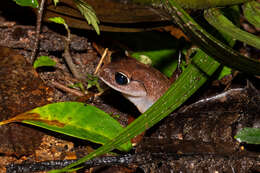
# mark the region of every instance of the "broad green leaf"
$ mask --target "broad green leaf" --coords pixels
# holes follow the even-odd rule
[[[94,29],[97,33],[99,36],[100,32],[99,27],[98,28],[99,21],[97,17],[93,8],[88,4],[85,1],[81,0],[74,0],[75,3],[77,7],[81,13],[85,18],[88,22],[88,24],[92,25]]]
[[[37,58],[33,65],[34,68],[36,69],[36,68],[45,66],[48,67],[46,66],[50,67],[54,67],[56,64],[57,63],[50,58],[51,57],[45,56],[39,56],[41,57]]]
[[[38,6],[38,1],[36,0],[14,0],[18,5],[23,6],[28,6],[34,8],[38,8],[39,4]]]
[[[13,122],[20,122],[29,124],[37,126],[67,135],[101,144],[105,144],[112,139],[123,130],[123,127],[114,119],[106,113],[99,109],[93,106],[78,102],[58,102],[60,103],[55,103],[36,108],[32,110],[18,115],[11,119],[1,122],[0,125]],[[131,143],[130,141],[118,147],[119,150],[128,151],[131,147]]]
[[[245,142],[251,144],[260,144],[260,128],[245,128],[241,130],[236,134],[235,139],[236,139],[240,142]]]
[[[256,27],[260,28],[260,2],[254,1],[247,3],[243,5],[243,10],[245,18],[253,25]]]

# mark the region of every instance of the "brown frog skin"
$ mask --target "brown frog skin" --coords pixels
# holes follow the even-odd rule
[[[117,91],[122,93],[124,97],[131,101],[138,109],[142,113],[144,112],[159,99],[169,87],[171,83],[169,79],[157,70],[149,66],[139,62],[133,58],[127,57],[125,58],[120,58],[113,62],[103,66],[100,70],[98,74],[99,78],[109,86]]]

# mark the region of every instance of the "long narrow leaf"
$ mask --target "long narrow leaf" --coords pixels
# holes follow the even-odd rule
[[[201,9],[217,7],[222,6],[232,5],[239,4],[251,1],[252,0],[175,0],[175,2],[181,6],[181,7],[189,9]],[[161,0],[133,0],[134,3],[152,4],[154,5],[159,4],[159,5],[161,4]]]
[[[253,25],[256,27],[260,28],[260,2],[254,1],[247,3],[243,5],[243,10],[245,18]]]
[[[213,8],[211,9],[205,10],[205,17],[208,22],[218,30],[230,36],[234,39],[241,41],[247,44],[257,48],[260,49],[260,37],[258,37],[254,35],[242,30],[236,26],[222,14],[221,13],[219,9]]]

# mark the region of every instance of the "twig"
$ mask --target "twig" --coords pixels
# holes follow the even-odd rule
[[[72,58],[70,54],[70,50],[69,45],[70,47],[71,38],[70,29],[69,31],[68,27],[66,27],[67,33],[68,33],[67,36],[65,43],[64,58],[68,66],[74,77],[78,79],[83,80],[86,78],[78,72],[76,67],[72,60]]]
[[[71,88],[65,86],[57,82],[53,81],[50,83],[55,86],[57,88],[62,90],[63,91],[74,94],[75,95],[80,97],[84,96],[84,93],[81,92]]]
[[[48,161],[35,163],[19,164],[11,164],[6,167],[7,171],[5,172],[10,173],[19,173],[32,172],[45,171],[55,169],[59,169],[64,167],[75,162],[76,160],[58,160],[56,161]],[[127,165],[132,162],[133,155],[127,154],[126,155],[120,156],[110,156],[98,158],[91,160],[87,161],[82,165],[85,167],[92,167],[102,165],[109,165],[120,164]]]
[[[31,58],[32,62],[34,62],[36,57],[36,54],[38,49],[39,41],[41,26],[42,18],[44,7],[45,1],[47,0],[41,0],[40,8],[38,10],[37,18],[36,29],[36,33],[34,46],[32,51]]]
[[[103,62],[107,54],[108,49],[107,47],[104,51],[104,52],[99,62],[99,64],[98,64],[94,73],[94,75],[96,75],[101,66],[101,65]]]

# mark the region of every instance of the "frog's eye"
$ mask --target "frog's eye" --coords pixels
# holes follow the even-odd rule
[[[121,85],[125,85],[129,83],[131,81],[129,79],[124,73],[120,72],[116,72],[115,75],[115,79],[117,84]]]

